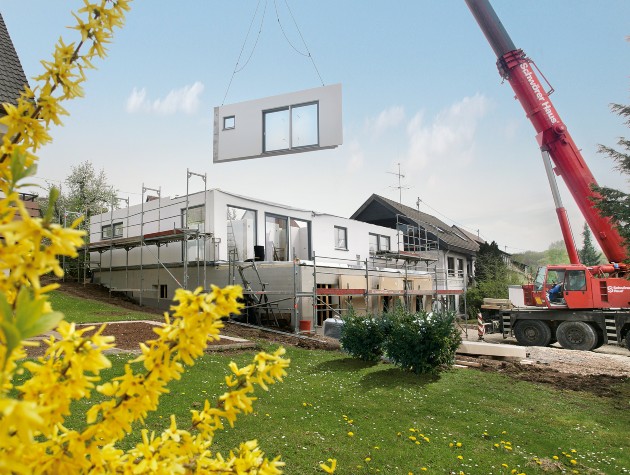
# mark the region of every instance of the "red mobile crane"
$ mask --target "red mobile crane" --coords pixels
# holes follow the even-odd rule
[[[537,133],[537,140],[541,150],[563,236],[571,264],[567,265],[550,265],[539,268],[533,284],[525,285],[516,307],[501,308],[491,314],[492,323],[506,335],[513,333],[520,345],[545,346],[556,341],[568,349],[591,350],[605,344],[621,344],[624,339],[630,351],[630,269],[623,261],[628,258],[622,239],[607,217],[602,217],[594,207],[592,187],[596,182],[582,156],[557,112],[536,73],[538,69],[522,50],[516,48],[488,0],[465,0],[469,8],[497,56],[497,66],[501,77],[509,82]],[[570,229],[566,212],[562,205],[553,172],[563,178],[610,264],[598,266],[581,265]],[[551,159],[555,167],[552,171]]]

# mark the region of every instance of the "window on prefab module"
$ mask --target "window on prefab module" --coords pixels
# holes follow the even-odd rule
[[[196,261],[205,260],[205,249],[203,245],[204,239],[201,234],[205,233],[205,205],[199,205],[191,207],[182,209],[182,226],[190,230],[195,230],[199,232],[194,239],[184,241],[186,255],[188,261]]]
[[[113,223],[113,237],[112,234],[112,224],[108,225],[102,226],[102,239],[118,238],[123,236],[123,222]]]
[[[278,109],[263,112],[263,152],[270,152],[319,145],[318,114],[318,103],[294,105]]]
[[[388,251],[391,249],[390,244],[390,237],[386,236],[369,233],[369,251],[372,255],[378,251]]]
[[[205,218],[204,220],[205,208],[204,204],[199,206],[189,207],[186,214],[186,209],[182,209],[182,226],[189,229],[193,229],[197,230],[201,232],[205,232],[204,230]]]
[[[311,243],[311,239],[310,222],[303,220],[292,218],[290,220],[290,235],[291,257],[306,260],[311,259],[311,253],[310,249]]]
[[[334,243],[335,249],[346,250],[348,249],[347,244],[347,228],[336,226],[334,228]]]
[[[256,211],[232,206],[227,206],[227,239],[228,255],[234,260],[239,260],[244,261],[255,258],[254,246],[256,245]]]
[[[288,221],[287,217],[270,215],[266,215],[265,222],[265,244],[266,260],[275,261],[284,261],[288,260]]]

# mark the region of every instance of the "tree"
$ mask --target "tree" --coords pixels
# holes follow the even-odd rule
[[[513,257],[516,261],[520,262],[528,266],[531,271],[535,273],[538,267],[546,265],[567,264],[570,262],[564,241],[562,240],[552,242],[546,250],[542,251],[526,251],[522,253],[514,254]]]
[[[497,243],[493,241],[491,244],[481,243],[475,266],[475,279],[477,282],[481,282],[493,280],[502,280],[507,272],[507,265],[503,259],[503,255],[499,249]]]
[[[80,216],[84,218],[79,228],[87,231],[84,241],[86,245],[90,243],[89,225],[91,216],[109,211],[111,207],[118,208],[118,200],[113,186],[109,184],[104,170],[96,171],[92,163],[87,160],[79,164],[71,167],[71,171],[64,181],[65,186],[59,191],[57,199],[51,201],[50,197],[53,186],[48,187],[46,197],[38,199],[42,213],[50,216],[52,221],[65,225],[69,225]],[[74,259],[64,258],[62,262],[65,276],[78,279],[86,278],[89,273],[89,253],[82,252]],[[53,210],[49,210],[52,205]]]
[[[609,217],[623,239],[627,249],[627,256],[630,256],[630,195],[620,190],[607,187],[594,186],[593,190],[601,196],[594,199],[595,207],[599,210],[602,216]],[[630,140],[620,137],[617,143],[620,147],[620,150],[615,149],[604,145],[599,145],[598,152],[607,156],[613,160],[617,164],[615,168],[620,172],[627,175],[627,180],[630,181]],[[616,114],[625,119],[625,124],[630,126],[630,105],[612,104],[610,109]]]
[[[469,317],[474,318],[480,309],[484,298],[508,298],[508,286],[519,282],[519,278],[516,273],[509,268],[504,259],[504,255],[499,249],[497,244],[493,240],[492,244],[482,243],[478,252],[475,267],[475,279],[473,285],[466,291],[466,300]]]
[[[597,251],[592,242],[592,235],[589,228],[587,223],[584,223],[584,226],[582,234],[583,238],[583,248],[579,250],[580,261],[584,264],[588,266],[598,265],[601,261],[602,256],[600,252]]]
[[[561,239],[550,244],[548,248],[543,254],[544,256],[541,265],[552,265],[569,264],[570,262],[567,251],[565,242]]]
[[[53,216],[63,223],[64,212],[80,213],[85,216],[86,224],[92,215],[98,214],[108,211],[113,205],[116,210],[119,204],[113,186],[109,184],[104,170],[96,171],[93,164],[89,161],[85,161],[72,167],[71,172],[64,181],[66,187],[62,187],[58,198],[54,205]],[[44,214],[50,205],[47,197],[40,200],[40,207]]]

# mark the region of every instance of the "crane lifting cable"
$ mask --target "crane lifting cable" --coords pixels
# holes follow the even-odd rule
[[[263,0],[259,0],[257,4],[256,9],[252,18],[237,60],[223,98],[222,105],[224,105],[232,83],[236,74],[242,71],[249,63],[257,47],[262,31],[268,3],[268,0],[264,0],[264,5],[262,7],[262,13],[260,16],[260,22],[257,35],[252,48],[246,60],[241,63],[241,59],[245,50],[246,45],[261,6]],[[287,0],[285,0],[285,4],[306,51],[306,53],[301,51],[290,41],[282,24],[278,9],[277,0],[274,0],[274,7],[278,24],[286,41],[296,53],[309,58],[323,87],[325,85],[312,55],[297,23]]]
[[[256,9],[252,18],[237,60],[223,99],[222,104],[224,104],[235,75],[246,67],[252,57],[258,43],[263,27],[267,4],[267,0],[265,0],[262,14],[257,36],[251,51],[247,59],[239,69],[239,65],[253,25],[258,13],[262,0],[259,0],[257,4]]]
[[[310,59],[323,87],[325,85],[306,42],[304,39],[300,29],[291,10],[287,0],[285,0],[285,4],[290,15],[303,43],[307,53],[300,52],[291,42],[287,36],[281,22],[279,17],[277,4],[277,0],[274,0],[274,4],[276,13],[276,17],[281,30],[287,42],[297,53]]]

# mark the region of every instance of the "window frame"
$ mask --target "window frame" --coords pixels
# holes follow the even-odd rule
[[[235,115],[229,115],[231,116],[227,116],[223,117],[223,130],[231,130],[235,129]],[[227,125],[229,120],[231,120],[231,125]]]
[[[334,246],[335,250],[341,250],[348,251],[348,228],[346,227],[334,225]],[[343,247],[339,246],[339,231],[343,231],[343,237],[344,235],[343,243]]]
[[[391,240],[390,236],[382,235],[375,233],[368,233],[369,239],[368,245],[370,254],[375,254],[379,251],[391,251]],[[373,250],[373,245],[374,237],[376,240],[376,246]]]
[[[302,103],[298,103],[266,110],[262,110],[262,153],[267,154],[318,147],[320,146],[320,130],[319,121],[320,107],[319,100]],[[294,145],[294,123],[293,110],[306,107],[316,105],[316,121],[315,125],[316,139],[315,143],[310,143],[302,145]],[[271,135],[267,128],[268,121],[266,116],[284,111],[287,111],[288,119],[288,130],[285,129],[288,147],[282,148],[278,148],[268,149],[268,135]]]
[[[205,208],[205,204],[200,204],[198,205],[190,206],[187,208],[181,208],[181,224],[182,228],[190,228],[189,218],[191,211],[196,210],[202,208],[202,220],[194,223],[195,224],[203,224],[204,229],[205,230],[201,232],[205,232],[206,216]],[[188,216],[185,214],[188,213]]]
[[[455,261],[455,257],[453,256],[447,256],[447,273],[448,277],[455,277],[456,275]]]
[[[274,249],[270,250],[266,250],[266,252],[271,252],[272,257],[271,261],[276,261],[274,253],[279,249],[283,250],[282,254],[282,258],[278,259],[277,261],[289,261],[290,231],[289,226],[291,217],[284,215],[272,213],[265,213],[264,219],[265,229],[264,231],[265,235],[265,248],[267,248],[268,225],[270,222],[270,220],[283,220],[284,224],[284,234],[285,248],[278,247],[276,248],[274,242]]]
[[[254,209],[235,205],[227,204],[226,207],[226,225],[227,227],[231,226],[230,221],[233,221],[229,214],[231,209],[235,209],[243,212],[241,217],[236,219],[240,220],[244,219],[252,221],[253,235],[253,246],[251,250],[252,254],[252,259],[255,255],[255,248],[258,244],[258,211]],[[238,256],[242,259],[243,257],[250,258],[248,248],[247,253],[243,253],[243,256]],[[229,254],[230,248],[229,239],[225,241]]]
[[[122,221],[113,223],[113,228],[112,224],[102,225],[101,228],[101,239],[103,240],[108,239],[106,240],[113,239],[123,237],[123,229],[124,229]],[[110,230],[110,235],[108,236],[105,235],[106,230]]]

